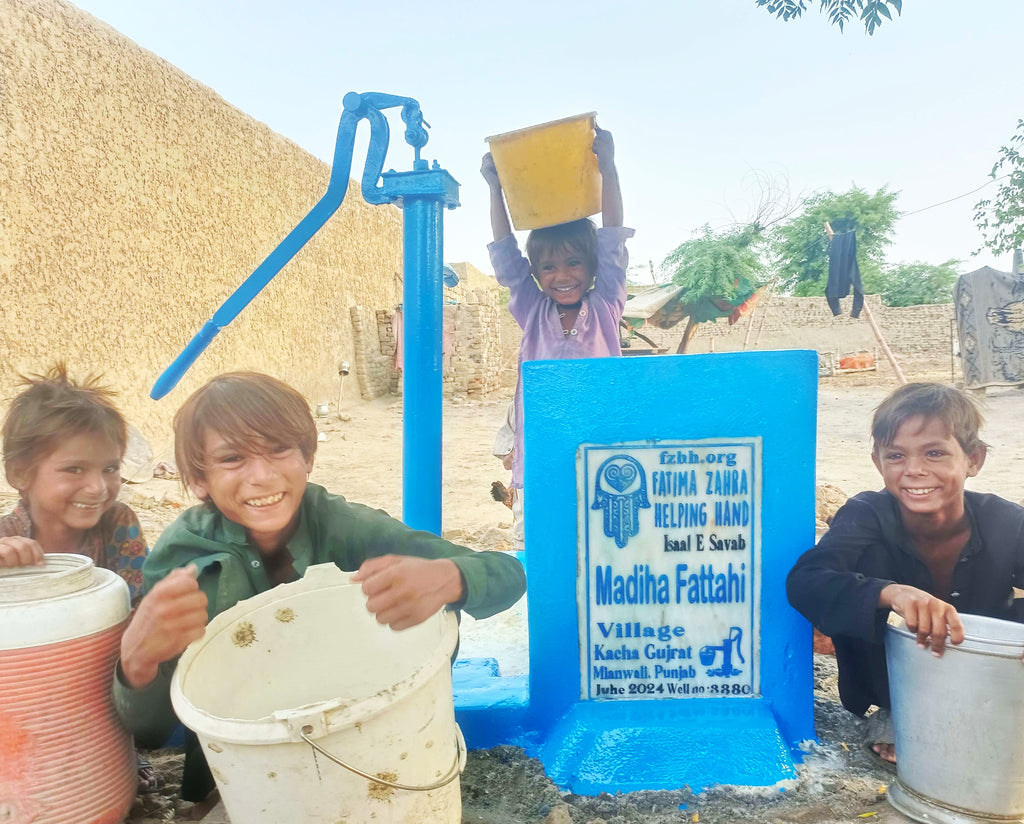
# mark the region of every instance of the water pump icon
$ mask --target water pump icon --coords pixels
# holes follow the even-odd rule
[[[721,645],[706,645],[700,649],[699,656],[702,666],[713,667],[718,651],[722,652],[722,666],[718,668],[710,668],[706,671],[709,676],[730,677],[741,674],[742,670],[734,668],[732,664],[733,651],[744,664],[745,660],[740,650],[740,645],[742,638],[742,629],[733,625],[729,632],[729,636],[723,640]]]

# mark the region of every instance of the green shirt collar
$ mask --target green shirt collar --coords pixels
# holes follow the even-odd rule
[[[304,493],[299,509],[299,522],[293,535],[286,544],[297,574],[301,576],[309,565],[315,563],[314,544],[310,531],[310,520],[307,503],[307,495]],[[250,552],[258,556],[260,550],[250,539],[245,528],[240,524],[231,520],[212,504],[207,504],[215,511],[220,523],[220,527],[227,543],[243,547]]]

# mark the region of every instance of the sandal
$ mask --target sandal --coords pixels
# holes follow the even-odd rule
[[[161,786],[161,782],[152,765],[140,752],[136,751],[137,773],[138,778],[137,789],[137,793],[143,794],[152,793],[158,791]]]

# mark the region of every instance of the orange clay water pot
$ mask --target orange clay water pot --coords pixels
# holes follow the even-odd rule
[[[112,704],[111,683],[122,634],[129,615],[129,596],[127,584],[113,572],[95,568],[91,560],[79,555],[48,554],[45,566],[0,569],[0,823],[9,824],[112,824],[122,821],[133,802],[137,777],[132,740],[119,723]]]

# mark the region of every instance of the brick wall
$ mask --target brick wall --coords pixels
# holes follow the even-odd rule
[[[361,396],[369,400],[390,393],[393,388],[394,337],[391,331],[390,318],[386,321],[386,339],[382,335],[382,322],[387,313],[361,306],[354,306],[350,309],[354,339],[354,361],[350,366],[350,379],[353,372]],[[382,338],[390,341],[389,347],[385,347],[382,342]]]
[[[872,350],[879,346],[864,315],[856,319],[849,317],[853,297],[842,299],[842,314],[834,317],[822,297],[790,297],[775,295],[755,309],[747,348],[802,348],[845,353],[863,349]],[[884,307],[878,295],[867,295],[866,300],[888,344],[896,356],[913,356],[916,360],[933,361],[937,368],[948,367],[953,335],[951,324],[954,316],[952,303],[907,307]],[[730,327],[726,319],[700,324],[690,345],[690,352],[742,351],[750,320],[747,316]],[[675,351],[683,331],[683,323],[667,330],[644,326],[642,333],[670,351]],[[638,340],[634,345],[643,346]]]
[[[508,376],[503,369],[504,351],[500,334],[501,322],[497,288],[462,289],[461,300],[456,301],[451,290],[445,289],[446,302],[443,308],[444,350],[442,362],[443,393],[445,397],[465,397],[489,393],[507,384]],[[401,370],[396,367],[396,313],[394,309],[369,310],[364,307],[354,307],[352,311],[357,335],[357,360],[356,369],[361,394],[368,399],[385,394],[401,392]]]
[[[483,290],[486,300],[472,298],[473,289],[460,293],[466,304],[446,305],[446,325],[454,331],[454,345],[444,357],[444,389],[446,396],[502,390],[510,395],[515,384],[521,331],[507,309],[504,293],[490,278]],[[774,296],[756,309],[748,343],[748,349],[808,349],[845,354],[861,350],[878,351],[878,344],[863,314],[857,320],[849,316],[853,297],[841,301],[842,315],[833,317],[823,298]],[[865,299],[898,361],[910,360],[917,371],[944,371],[950,368],[953,310],[952,303],[909,307],[884,307],[878,295],[869,295]],[[400,390],[399,373],[394,370],[393,311],[380,311],[377,320],[378,339],[369,339],[364,350],[373,388],[363,391],[366,398]],[[726,319],[699,325],[689,351],[742,351],[750,319],[749,315],[730,327]],[[645,327],[640,331],[670,353],[674,353],[683,331],[683,323],[667,330]],[[889,369],[879,349],[879,364],[884,369]],[[634,338],[634,347],[646,348],[646,343]],[[452,290],[445,290],[445,295],[451,300]]]

